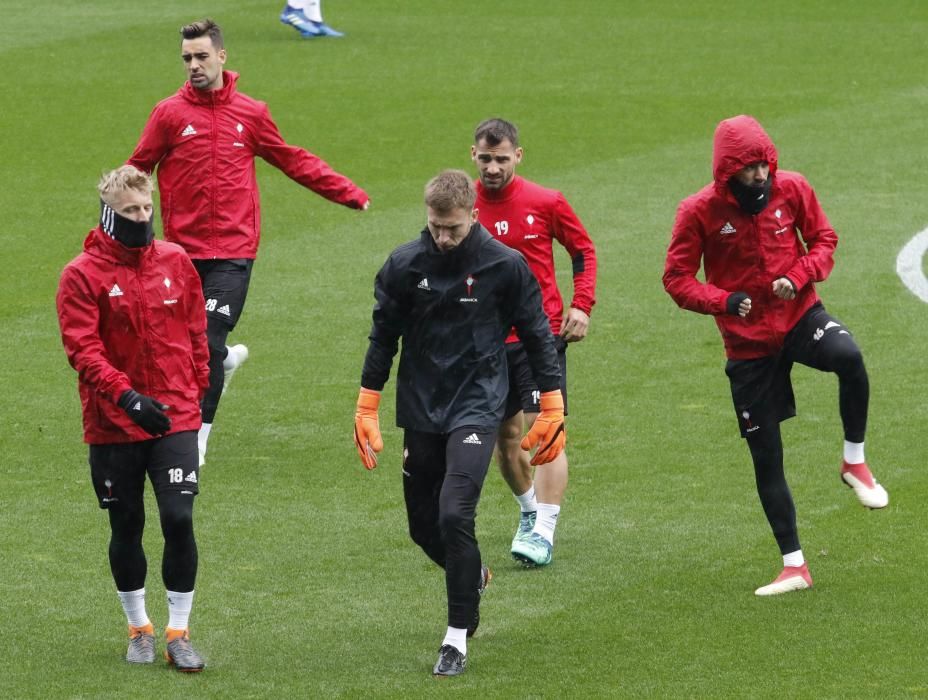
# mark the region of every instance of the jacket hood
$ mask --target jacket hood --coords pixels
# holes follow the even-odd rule
[[[777,169],[777,151],[771,139],[757,120],[747,115],[739,115],[720,122],[715,131],[713,147],[713,176],[716,188],[720,191],[724,191],[730,178],[747,165],[765,160],[770,166],[770,177],[773,177]]]
[[[222,70],[223,82],[223,87],[218,90],[200,90],[192,86],[188,79],[180,89],[179,92],[186,100],[195,104],[211,104],[215,103],[224,104],[230,102],[237,91],[236,86],[239,74],[231,71]]]
[[[84,242],[84,251],[91,255],[112,262],[127,265],[138,265],[144,255],[154,248],[154,241],[148,245],[140,248],[128,248],[109,236],[99,226],[89,232]]]

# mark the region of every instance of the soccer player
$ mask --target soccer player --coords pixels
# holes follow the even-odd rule
[[[334,29],[323,21],[321,7],[321,0],[289,0],[280,14],[280,20],[283,24],[294,27],[304,38],[331,37],[343,37],[344,33]]]
[[[203,402],[203,424],[198,437],[200,465],[205,461],[207,445],[220,397],[234,372],[249,357],[246,345],[227,347],[226,340],[241,315],[260,238],[260,208],[254,161],[256,155],[279,169],[301,185],[334,202],[363,211],[369,206],[369,197],[348,178],[332,170],[323,160],[303,149],[285,143],[265,104],[237,91],[238,74],[223,69],[227,56],[220,27],[209,18],[182,27],[181,56],[189,79],[177,93],[159,102],[152,112],[129,163],[150,174],[156,167],[165,240],[179,243],[193,260],[201,279],[207,313],[207,330],[210,352],[210,385]]]
[[[154,629],[145,609],[146,560],[142,540],[145,517],[143,493],[146,474],[153,484],[164,541],[162,576],[168,599],[167,658],[179,671],[200,672],[205,663],[189,642],[188,622],[192,606],[198,558],[192,518],[194,498],[198,491],[196,432],[201,423],[200,400],[209,378],[206,320],[199,278],[186,253],[176,244],[153,240],[151,177],[132,166],[125,165],[103,176],[98,186],[101,203],[100,224],[85,238],[84,251],[66,266],[61,276],[56,302],[63,344],[70,363],[78,373],[85,441],[89,444],[90,474],[100,507],[108,511],[111,534],[108,559],[129,627],[128,662],[153,663],[155,646]]]
[[[495,117],[484,121],[476,127],[471,154],[478,171],[477,202],[480,223],[501,242],[523,254],[541,289],[543,304],[556,344],[561,371],[561,392],[567,405],[566,344],[583,340],[587,335],[592,307],[595,303],[596,255],[593,242],[563,194],[540,186],[514,174],[523,156],[516,125]],[[502,473],[520,506],[520,522],[511,546],[512,556],[527,566],[544,566],[551,562],[555,531],[568,479],[567,452],[561,452],[557,459],[532,470],[527,452],[520,445],[524,430],[532,424],[539,412],[539,391],[533,379],[523,346],[517,333],[508,336],[506,347],[509,372],[509,393],[497,445],[497,459]],[[570,255],[573,271],[573,297],[565,315],[563,300],[556,282],[553,245],[556,240]]]
[[[865,461],[864,444],[870,387],[861,352],[846,326],[826,312],[813,284],[825,280],[832,269],[837,237],[808,182],[799,173],[779,170],[777,150],[760,124],[750,116],[740,115],[720,122],[714,136],[713,170],[714,182],[680,202],[662,276],[665,289],[680,307],[715,317],[723,339],[728,360],[726,365],[736,416],[753,461],[759,498],[783,557],[783,570],[773,582],[757,589],[756,595],[769,596],[812,587],[812,580],[799,543],[794,503],[784,475],[783,450],[779,422],[796,415],[790,372],[794,362],[838,375],[839,405],[844,435],[842,478],[864,506],[874,509],[888,505],[888,493],[874,478]],[[706,282],[695,277],[702,263]]]
[[[404,429],[403,479],[410,536],[445,573],[448,601],[448,628],[432,673],[442,676],[459,675],[466,667],[467,641],[479,625],[479,598],[491,575],[483,564],[475,535],[476,509],[508,393],[504,341],[512,325],[519,331],[540,394],[541,413],[523,442],[526,449],[539,445],[533,460],[544,463],[555,459],[565,441],[560,380],[554,341],[542,309],[539,288],[521,255],[496,242],[477,221],[474,184],[464,171],[448,170],[431,179],[425,190],[427,225],[418,238],[395,249],[377,275],[370,345],[365,358],[355,420],[355,442],[364,467],[374,469],[382,445],[377,408],[401,337],[402,345],[397,384],[397,424]]]

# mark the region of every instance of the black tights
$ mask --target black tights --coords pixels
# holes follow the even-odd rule
[[[177,592],[188,592],[194,589],[198,560],[198,552],[193,530],[193,495],[172,491],[168,491],[157,495],[160,520],[165,543],[162,562],[162,577],[166,589]],[[115,504],[108,509],[111,529],[109,556],[111,571],[119,591],[133,591],[144,587],[147,571],[147,563],[142,544],[142,538],[145,522],[144,504],[141,495],[135,502]]]

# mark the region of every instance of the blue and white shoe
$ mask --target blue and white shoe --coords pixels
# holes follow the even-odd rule
[[[300,32],[301,36],[306,37],[315,37],[324,35],[316,28],[316,24],[310,21],[301,10],[295,9],[287,5],[280,14],[280,21],[285,25],[290,26]]]
[[[343,32],[338,31],[328,25],[324,22],[316,22],[310,21],[317,33],[316,36],[323,36],[337,38],[345,36]]]
[[[521,512],[519,525],[514,537],[511,548],[514,553],[516,544],[528,538],[531,534],[533,530],[537,515],[537,511]]]
[[[550,563],[552,559],[552,555],[553,545],[543,537],[537,533],[532,532],[527,538],[517,541],[513,543],[512,552],[513,558],[520,562],[526,567],[537,567],[544,566]]]

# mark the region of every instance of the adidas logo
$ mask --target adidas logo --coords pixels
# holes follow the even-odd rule
[[[427,278],[424,278],[418,283],[417,288],[425,290],[430,290],[430,289]]]
[[[118,284],[114,284],[109,292],[109,296],[112,297],[122,296],[123,294],[122,290],[119,288]]]
[[[230,308],[228,304],[221,306],[217,311],[217,313],[219,313],[229,317],[231,316]]]
[[[188,124],[186,128],[182,132],[181,136],[187,136],[196,135],[197,133],[192,124]]]
[[[730,222],[726,222],[724,226],[720,229],[719,233],[722,235],[728,235],[736,233],[736,229]]]
[[[473,433],[463,439],[462,444],[482,445],[482,443],[476,434],[477,433]]]
[[[132,408],[132,410],[137,411],[141,411],[141,403],[139,400]]]
[[[192,471],[185,477],[185,481],[188,482],[192,483],[196,483],[198,482],[196,473]]]

